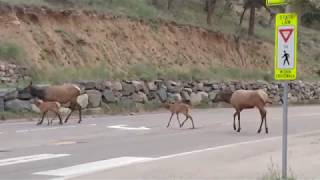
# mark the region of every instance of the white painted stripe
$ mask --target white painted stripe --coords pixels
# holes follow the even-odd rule
[[[87,163],[73,166],[59,169],[40,172],[33,173],[33,174],[38,175],[45,175],[54,176],[69,177],[67,178],[79,176],[91,173],[98,171],[105,170],[113,168],[131,164],[134,163],[147,161],[151,159],[152,158],[134,157],[121,157],[117,158],[106,160]]]
[[[60,141],[62,142],[57,142],[53,144],[58,146],[61,145],[69,145],[78,143],[75,141]]]
[[[151,129],[144,126],[138,127],[125,127],[128,125],[115,125],[113,126],[108,126],[108,128],[118,129],[131,130],[149,130]]]
[[[19,122],[15,123],[11,122],[12,123],[1,123],[0,126],[8,126],[13,125],[11,126],[18,125],[25,125],[34,124],[34,122]]]
[[[68,156],[70,156],[70,154],[37,154],[39,155],[25,156],[12,158],[0,160],[0,166],[5,166],[10,165],[23,163],[35,161],[49,159],[58,158]]]
[[[274,136],[276,137],[264,138],[262,139],[249,141],[230,144],[192,151],[163,156],[155,158],[137,157],[123,157],[117,158],[101,161],[92,162],[64,168],[60,169],[53,170],[33,173],[34,174],[39,175],[60,176],[60,178],[56,178],[51,180],[64,180],[84,175],[103,170],[106,170],[118,167],[140,163],[172,158],[184,156],[192,154],[199,153],[207,151],[222,150],[220,149],[230,148],[238,146],[258,143],[262,142],[267,141],[281,140],[282,136]],[[289,137],[299,137],[316,134],[316,133],[320,133],[320,130],[314,131],[292,135]]]
[[[227,148],[230,148],[243,145],[253,144],[262,142],[266,141],[279,140],[282,138],[278,136],[277,137],[267,138],[262,139],[258,140],[249,141],[236,143],[232,144],[223,145],[209,148],[198,150],[191,151],[182,153],[175,154],[164,156],[159,157],[154,159],[155,160],[165,159],[178,157],[192,154],[204,152],[209,151],[219,150]]]
[[[30,129],[16,130],[16,133],[22,133],[35,132],[44,131],[51,130],[64,129],[75,128],[78,126],[61,126],[59,127],[42,128]]]

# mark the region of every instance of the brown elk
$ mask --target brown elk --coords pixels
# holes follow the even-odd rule
[[[224,101],[231,104],[235,109],[233,125],[234,130],[236,130],[236,125],[235,120],[238,115],[238,127],[237,132],[240,132],[241,128],[240,123],[240,112],[245,109],[250,109],[256,107],[258,108],[261,116],[261,122],[260,126],[258,130],[258,133],[260,133],[264,121],[265,125],[265,132],[268,133],[267,118],[266,119],[267,112],[264,106],[268,103],[272,104],[272,103],[269,99],[267,94],[262,90],[237,90],[234,92],[230,91],[226,91],[218,93],[215,98],[214,101]]]
[[[82,108],[77,101],[77,99],[80,95],[81,94],[81,90],[77,85],[71,84],[56,85],[45,87],[39,87],[33,86],[31,82],[27,87],[23,89],[18,91],[18,95],[28,93],[32,95],[30,96],[36,97],[44,101],[48,101],[57,102],[63,105],[68,103],[68,108],[72,109],[71,110],[71,111],[67,116],[64,122],[66,123],[70,117],[72,113],[76,110],[79,110],[79,119],[78,123],[81,123],[82,119],[81,114]]]
[[[174,103],[164,103],[163,106],[171,112],[171,116],[167,126],[167,128],[169,127],[173,116],[175,114],[177,115],[177,119],[179,123],[180,128],[183,127],[184,123],[189,119],[191,120],[193,130],[195,128],[194,125],[193,119],[191,115],[190,114],[191,109],[189,105],[181,102],[176,102]],[[186,117],[186,118],[182,123],[182,124],[180,123],[179,116],[180,113],[184,114]]]
[[[34,99],[32,103],[39,108],[42,117],[37,124],[38,125],[42,124],[43,121],[45,116],[48,112],[53,112],[59,118],[60,122],[60,124],[63,124],[61,116],[59,112],[59,110],[61,106],[61,104],[57,102],[45,102],[39,99]],[[48,118],[48,125],[52,124],[52,120],[53,120],[52,118],[50,122]]]

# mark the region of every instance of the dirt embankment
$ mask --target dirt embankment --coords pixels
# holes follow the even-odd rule
[[[248,41],[244,40],[236,41],[234,37],[225,35],[218,32],[211,32],[201,28],[184,25],[180,25],[172,22],[156,21],[145,21],[124,17],[118,17],[110,15],[102,15],[94,12],[69,10],[57,11],[46,8],[26,7],[13,7],[5,5],[0,5],[0,35],[1,41],[13,42],[23,48],[26,53],[25,61],[40,68],[52,68],[58,66],[92,66],[104,64],[109,66],[114,70],[126,70],[130,65],[138,63],[147,64],[152,64],[162,68],[171,67],[183,68],[217,66],[237,67],[255,69],[264,69],[272,67],[273,51],[273,44],[255,40]]]

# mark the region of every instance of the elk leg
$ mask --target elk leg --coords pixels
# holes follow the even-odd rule
[[[267,118],[266,117],[267,113],[266,111],[264,116],[265,122],[265,129],[267,135],[268,133],[268,129],[267,122]]]
[[[71,115],[74,111],[74,110],[73,108],[66,118],[64,122],[64,123],[68,123],[67,122]]]
[[[37,124],[37,125],[41,125],[43,122],[45,116],[47,112],[44,112],[41,119]]]
[[[172,113],[170,119],[168,123],[167,128],[170,126],[171,121],[174,114],[175,113]]]
[[[241,131],[240,118],[240,111],[238,111],[238,128],[237,132],[240,132]]]
[[[185,113],[186,119],[182,122],[181,127],[183,127],[185,123],[189,118],[189,116],[190,115],[186,114]]]
[[[59,124],[62,125],[63,123],[61,116],[57,111],[56,114],[58,116],[59,120]]]
[[[82,110],[80,106],[79,111],[79,119],[78,123],[80,124],[82,120]]]
[[[188,117],[191,121],[192,125],[192,129],[194,129],[195,128],[193,119],[190,114],[189,116],[188,114]]]
[[[233,126],[234,130],[236,130],[236,122],[235,124],[236,119],[235,121],[237,114],[237,112],[234,113],[234,117]]]
[[[262,132],[261,131],[264,120],[265,115],[265,111],[263,109],[259,109],[261,117],[261,123],[259,128],[257,132],[258,133]]]
[[[179,114],[178,113],[176,114],[179,125],[180,129],[181,128],[181,124],[179,118]]]

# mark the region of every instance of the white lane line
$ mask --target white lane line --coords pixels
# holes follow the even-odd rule
[[[0,160],[0,166],[5,166],[10,165],[23,163],[35,161],[49,159],[58,158],[68,156],[70,156],[70,154],[40,154],[36,155],[26,156],[12,158],[6,159],[4,159]]]
[[[76,125],[64,126],[54,127],[42,128],[26,129],[18,130],[14,131],[17,133],[21,133],[36,132],[50,130],[65,129],[67,129],[79,127],[88,127],[86,126],[93,127],[98,125],[96,124],[90,124],[86,125],[82,125],[74,126]],[[4,134],[2,133],[0,132],[0,134]]]
[[[112,159],[93,162],[67,167],[59,169],[40,172],[32,173],[35,175],[43,175],[54,176],[58,176],[66,178],[70,178],[88,174],[99,171],[127,165],[135,163],[147,161],[153,158],[135,157],[120,157]]]
[[[127,125],[115,125],[113,126],[108,126],[106,127],[116,129],[131,130],[149,130],[151,129],[144,126],[138,127],[127,127]]]
[[[59,169],[40,172],[32,173],[38,175],[58,176],[61,178],[56,178],[51,180],[64,180],[100,171],[124,166],[129,165],[141,163],[173,158],[194,154],[209,151],[221,150],[226,148],[230,148],[238,146],[251,144],[260,143],[266,141],[281,140],[282,136],[274,136],[276,137],[265,138],[257,140],[254,140],[236,143],[224,145],[203,149],[186,152],[169,155],[154,158],[142,157],[122,157],[106,160],[87,163]],[[320,132],[319,130],[309,132],[292,135],[288,137],[300,137],[310,135],[319,134]]]
[[[78,126],[66,126],[64,127],[58,127],[44,128],[28,129],[16,130],[16,133],[22,133],[35,132],[44,131],[51,130],[64,129],[75,128]]]

